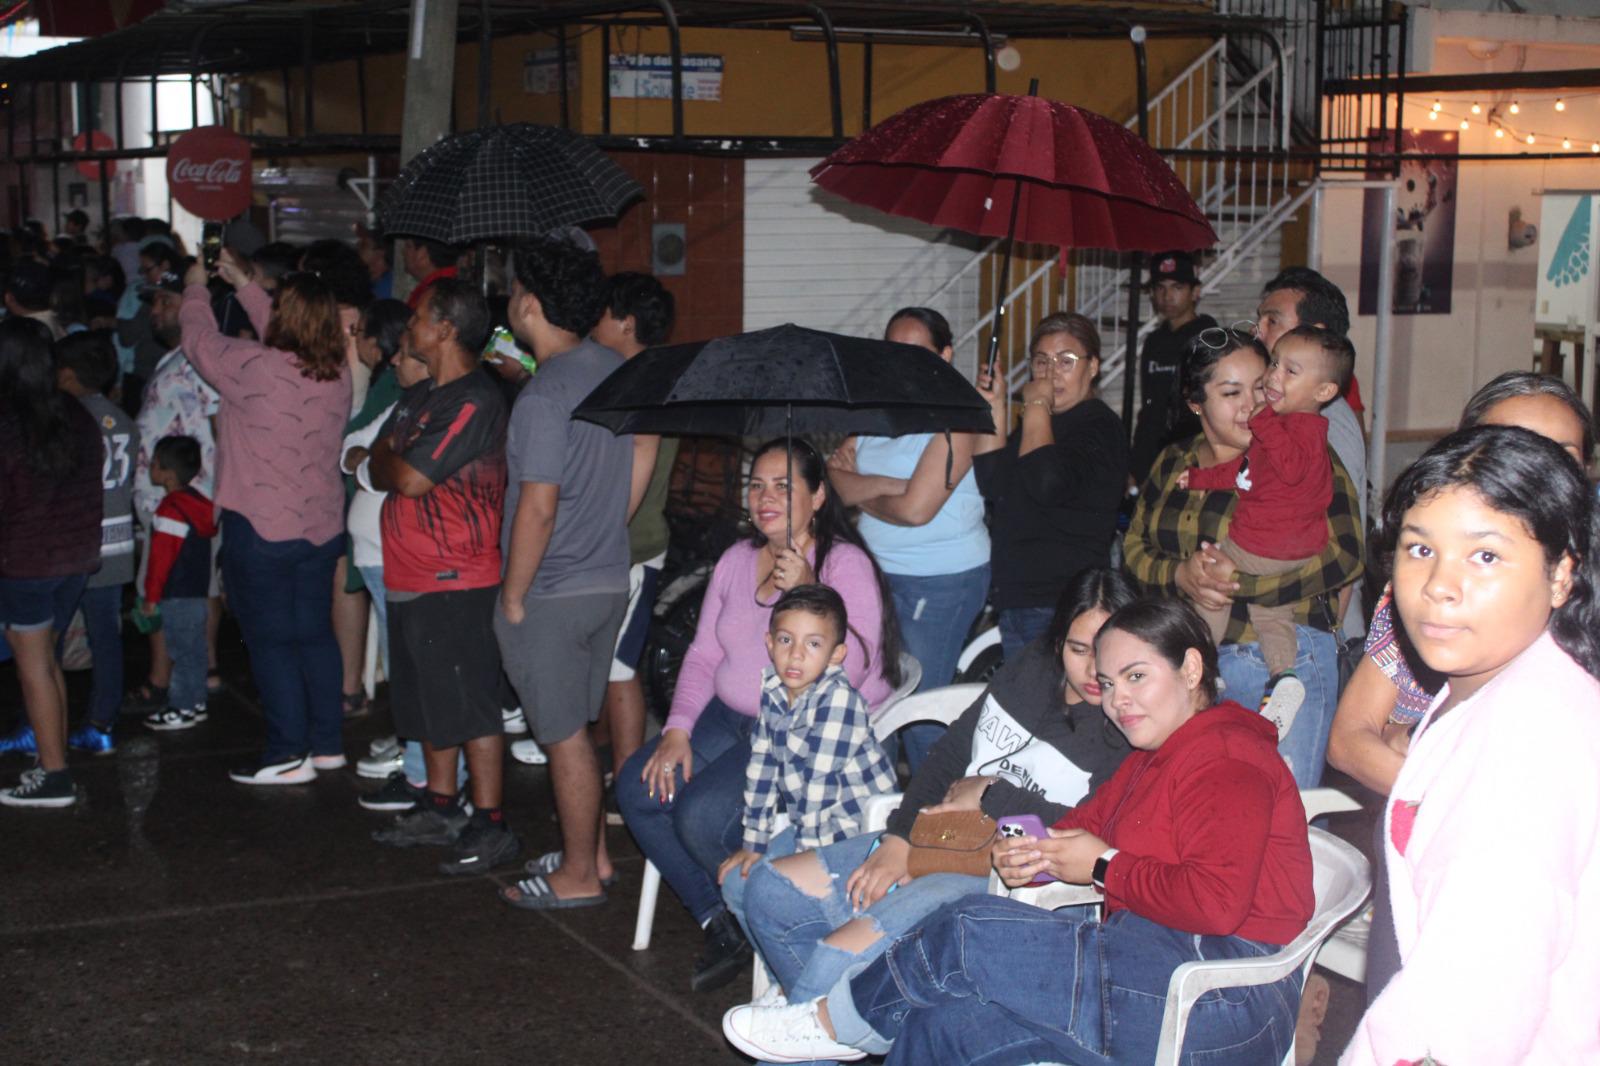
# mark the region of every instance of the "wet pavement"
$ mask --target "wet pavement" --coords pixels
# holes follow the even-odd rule
[[[715,994],[693,995],[687,982],[701,933],[664,889],[649,951],[630,950],[643,862],[624,828],[607,831],[620,882],[602,907],[546,914],[513,910],[495,899],[496,885],[512,882],[517,866],[467,879],[442,876],[436,849],[397,850],[374,844],[368,834],[393,816],[362,810],[356,796],[378,784],[356,777],[352,765],[371,739],[388,732],[384,707],[346,728],[351,769],[324,773],[311,785],[264,790],[229,782],[226,769],[255,753],[261,730],[239,649],[229,640],[223,657],[229,692],[213,700],[210,720],[189,731],[157,735],[125,717],[112,756],[72,756],[80,803],[62,812],[0,809],[0,1047],[10,1063],[487,1062],[702,1064],[743,1062],[719,1033],[723,1010],[748,998],[747,976]],[[510,762],[505,807],[528,859],[560,845],[545,770]],[[1332,1063],[1360,1014],[1361,989],[1335,975],[1332,1008],[1316,1063]],[[9,732],[20,713],[14,670],[0,664],[0,727]],[[1335,818],[1333,830],[1361,845],[1368,834],[1362,814]],[[27,760],[0,756],[0,784],[10,785]],[[88,675],[69,674],[75,707],[81,707]]]

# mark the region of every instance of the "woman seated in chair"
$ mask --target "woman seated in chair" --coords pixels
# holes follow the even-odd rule
[[[908,870],[911,831],[920,811],[982,811],[991,815],[1032,814],[1053,823],[1093,787],[1111,778],[1129,750],[1124,737],[1099,713],[1100,687],[1094,676],[1092,638],[1111,613],[1135,599],[1130,579],[1115,571],[1091,568],[1074,577],[1061,597],[1046,635],[1003,666],[989,687],[951,726],[915,775],[885,831],[862,834],[813,851],[761,862],[743,880],[735,870],[723,878],[724,899],[741,918],[775,977],[793,1002],[827,994],[842,975],[880,954],[888,944],[942,904],[987,890],[986,860],[979,860],[985,874],[936,872],[912,878]]]
[[[1046,839],[1004,839],[994,847],[994,866],[1009,886],[1021,886],[1042,873],[1069,883],[1095,883],[1105,894],[1105,916],[1097,920],[1072,911],[1048,912],[1017,900],[979,896],[944,905],[872,963],[842,977],[825,997],[777,1006],[736,1006],[724,1019],[724,1032],[739,1049],[772,1063],[885,1054],[892,1063],[1149,1063],[1155,1058],[1170,977],[1183,962],[1267,957],[1302,933],[1314,910],[1313,873],[1303,806],[1269,720],[1230,701],[1216,703],[1217,653],[1205,625],[1190,607],[1177,601],[1142,600],[1115,611],[1094,640],[1102,708],[1136,749],[1106,784],[1056,822]],[[1292,1044],[1301,977],[1299,970],[1270,985],[1216,990],[1201,997],[1190,1012],[1184,1053],[1212,1053],[1231,1066],[1279,1064]]]
[[[679,673],[668,718],[659,737],[641,746],[617,774],[615,789],[620,811],[640,848],[704,930],[705,950],[694,966],[690,987],[703,992],[729,982],[749,960],[752,952],[736,920],[725,909],[714,877],[720,864],[741,846],[744,787],[751,754],[751,736],[761,704],[763,671],[769,664],[766,640],[771,609],[785,591],[820,581],[836,590],[845,603],[850,625],[843,671],[871,708],[879,707],[900,683],[898,633],[886,582],[830,486],[821,454],[804,438],[792,439],[792,461],[781,437],[756,450],[746,493],[751,534],[723,552],[705,591],[696,632]],[[603,878],[613,875],[608,862],[599,869]]]

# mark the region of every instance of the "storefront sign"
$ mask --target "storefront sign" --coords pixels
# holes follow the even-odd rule
[[[231,219],[249,209],[252,193],[251,154],[248,141],[222,126],[207,126],[190,130],[179,137],[167,150],[167,176],[174,199],[184,208],[202,219],[220,221]]]
[[[636,54],[614,54],[609,57],[610,95],[614,98],[667,99],[672,98],[672,57],[668,55]],[[720,101],[724,62],[723,56],[711,54],[684,54],[682,58],[684,100]]]

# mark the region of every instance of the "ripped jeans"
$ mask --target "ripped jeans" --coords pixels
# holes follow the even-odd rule
[[[819,897],[802,890],[771,865],[772,858],[764,858],[744,880],[731,873],[723,885],[724,901],[738,918],[791,1003],[825,996],[845,975],[860,969],[943,904],[987,891],[987,878],[957,874],[931,874],[914,880],[885,895],[864,912],[855,912],[844,892],[849,876],[862,864],[879,834],[866,832],[811,852],[821,861],[829,876],[828,893]],[[851,919],[864,916],[872,920],[883,935],[859,955],[821,942],[824,938]]]

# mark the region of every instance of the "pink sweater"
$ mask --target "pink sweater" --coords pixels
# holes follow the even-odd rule
[[[218,415],[216,505],[246,517],[258,535],[269,542],[305,539],[319,545],[343,532],[344,493],[338,463],[344,427],[349,415],[352,385],[347,368],[334,381],[316,381],[302,375],[296,357],[253,340],[229,338],[218,332],[207,288],[192,284],[185,289],[181,311],[182,349],[201,376],[221,397]],[[253,282],[237,294],[258,336],[265,335],[272,299]]]
[[[760,550],[743,539],[725,552],[717,563],[704,598],[696,634],[681,667],[666,727],[690,731],[714,695],[740,714],[756,717],[760,709],[762,672],[770,663],[765,641],[771,609],[756,603],[756,589],[764,573],[758,573]],[[856,546],[835,542],[818,579],[836,590],[845,602],[850,627],[844,668],[849,680],[870,706],[875,708],[892,692],[878,664],[882,606],[870,559]]]
[[[1439,697],[1422,722],[1386,806],[1384,835],[1392,904],[1402,968],[1367,1012],[1339,1062],[1345,1066],[1393,1066],[1431,1057],[1443,1065],[1539,1063],[1543,1066],[1600,1062],[1600,685],[1545,634],[1485,687],[1435,724]]]

